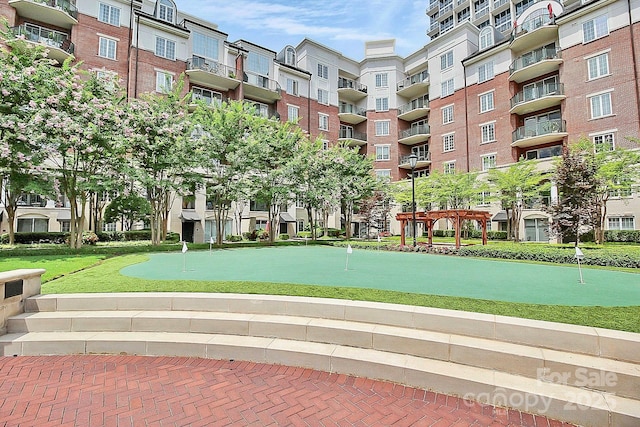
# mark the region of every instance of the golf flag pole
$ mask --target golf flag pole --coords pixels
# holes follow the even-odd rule
[[[347,250],[345,270],[346,271],[348,270],[348,266],[349,256],[353,251],[351,246],[352,245],[348,244]]]
[[[210,253],[212,250],[212,246],[214,243],[214,241],[213,236],[210,236],[210,243],[209,241],[210,247]]]
[[[379,234],[377,237],[378,246],[378,250],[379,252],[381,242],[381,238]]]
[[[583,278],[581,270],[581,266],[580,261],[584,258],[584,254],[578,246],[576,246],[575,249],[575,257],[577,260],[578,265],[579,269],[580,280],[579,282],[580,284],[584,284]]]
[[[183,241],[182,251],[183,257],[183,272],[187,271],[186,270],[186,253],[188,249],[187,246],[186,241]]]

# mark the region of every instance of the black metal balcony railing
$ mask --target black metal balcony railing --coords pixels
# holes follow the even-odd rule
[[[413,126],[410,128],[399,132],[398,136],[400,140],[406,138],[413,136],[420,135],[426,135],[430,133],[430,128],[428,124],[423,124],[421,125]]]
[[[418,98],[406,104],[402,105],[398,108],[398,116],[420,108],[429,108],[429,100],[424,98]]]
[[[355,131],[351,128],[340,128],[339,133],[339,138],[342,139],[351,139],[365,141],[367,140],[367,134],[362,132]]]
[[[352,104],[341,104],[339,107],[339,114],[353,114],[362,116],[366,117],[366,110],[363,108],[358,107]]]
[[[227,66],[219,63],[215,61],[209,61],[202,57],[197,56],[193,56],[190,60],[187,61],[187,70],[200,70],[208,72],[219,76],[228,78],[237,79],[238,72],[236,68]]]
[[[77,19],[77,15],[78,13],[75,0],[29,0],[32,2],[42,4],[59,9],[65,12],[71,16],[75,19]]]
[[[557,59],[561,58],[561,53],[560,49],[554,48],[542,48],[537,50],[533,51],[521,56],[514,60],[510,66],[510,74],[512,74],[516,71],[542,61],[544,60]]]
[[[278,82],[267,77],[254,73],[246,71],[245,73],[243,81],[249,84],[276,92],[280,92],[281,88]]]
[[[430,161],[430,152],[426,152],[428,153],[416,153],[417,155],[417,161],[420,162],[426,161]],[[404,155],[399,157],[399,164],[401,165],[405,165],[410,163],[409,159],[410,155]]]
[[[553,133],[566,132],[566,121],[559,119],[554,119],[552,120],[540,122],[534,125],[527,125],[519,127],[512,135],[512,141],[515,142],[522,139],[545,135]]]
[[[421,72],[413,75],[397,83],[397,91],[411,86],[418,83],[425,82],[429,80],[429,74],[426,70]]]
[[[23,24],[19,26],[11,28],[11,32],[17,37],[22,36],[28,41],[39,43],[58,48],[72,55],[75,47],[66,33],[61,32],[30,24]]]
[[[515,38],[532,31],[543,26],[553,22],[552,18],[550,18],[548,14],[544,13],[546,14],[536,16],[525,21],[519,26],[514,27],[512,35]]]
[[[361,84],[353,80],[340,77],[338,80],[338,88],[341,89],[353,89],[362,92],[366,94],[368,90],[366,85]]]
[[[512,108],[519,104],[543,98],[543,97],[555,95],[564,95],[564,87],[562,83],[548,83],[540,86],[529,88],[519,92],[510,100]]]

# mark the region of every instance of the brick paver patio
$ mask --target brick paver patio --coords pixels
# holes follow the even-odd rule
[[[570,426],[559,422],[517,411],[470,403],[456,398],[390,383],[293,367],[242,362],[174,357],[75,355],[68,356],[0,357],[0,426],[119,426],[426,426]]]

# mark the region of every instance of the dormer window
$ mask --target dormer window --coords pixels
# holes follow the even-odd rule
[[[480,50],[483,50],[494,45],[494,30],[492,26],[488,26],[483,28],[480,32],[479,37],[479,42]]]
[[[296,53],[295,49],[291,46],[287,46],[285,52],[285,64],[288,65],[292,66],[296,66]]]
[[[156,16],[158,19],[174,24],[176,15],[176,6],[172,0],[159,0],[157,5]]]

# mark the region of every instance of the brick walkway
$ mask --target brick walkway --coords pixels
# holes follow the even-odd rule
[[[564,426],[568,425],[529,414],[466,402],[460,399],[384,382],[291,367],[240,362],[171,357],[97,356],[0,357],[0,426],[84,426],[366,426]]]

